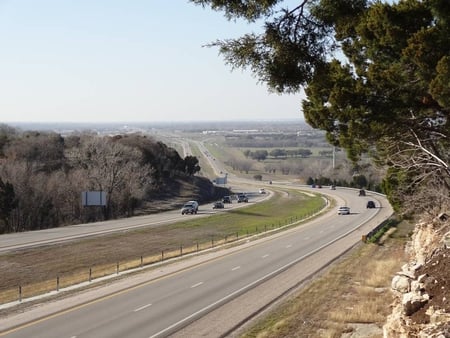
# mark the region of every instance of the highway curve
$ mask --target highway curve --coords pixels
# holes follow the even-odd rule
[[[261,311],[276,299],[297,286],[359,242],[361,237],[392,214],[392,209],[382,196],[368,193],[367,197],[358,197],[354,190],[339,188],[335,190],[322,189],[322,193],[332,196],[341,204],[350,205],[352,213],[348,215],[338,216],[334,209],[306,224],[272,236],[246,243],[241,246],[197,256],[139,274],[104,287],[86,291],[62,300],[46,303],[20,314],[0,319],[0,336],[5,337],[159,337],[174,336],[182,337],[205,336],[212,337],[231,336],[233,331],[255,314]],[[376,200],[379,207],[374,209],[366,209],[367,199]],[[306,191],[311,188],[297,187]]]

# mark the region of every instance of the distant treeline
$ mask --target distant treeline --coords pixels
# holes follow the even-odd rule
[[[165,182],[180,178],[188,179],[200,170],[198,159],[193,156],[180,157],[177,151],[148,136],[138,134],[104,137],[91,133],[74,134],[64,137],[59,134],[50,132],[20,131],[6,125],[0,125],[0,233],[41,229],[82,222],[130,216],[164,186]],[[81,195],[82,191],[106,191],[107,204],[103,207],[84,208],[81,204]]]
[[[258,134],[246,134],[238,135],[234,134],[226,135],[225,139],[228,146],[238,148],[290,148],[301,147],[305,148],[318,147],[330,147],[330,145],[327,141],[323,133],[298,134],[270,133],[262,133]]]

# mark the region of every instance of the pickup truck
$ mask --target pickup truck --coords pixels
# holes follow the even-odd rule
[[[182,215],[187,214],[197,214],[198,208],[198,202],[196,201],[187,201],[183,206],[181,210],[181,213]]]
[[[239,194],[238,197],[238,203],[244,202],[247,203],[248,201],[248,197],[244,194]]]

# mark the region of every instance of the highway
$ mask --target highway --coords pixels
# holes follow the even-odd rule
[[[355,190],[337,188],[337,190],[322,189],[322,193],[333,196],[342,204],[351,206],[351,214],[338,216],[334,209],[309,223],[264,239],[253,241],[229,251],[225,250],[211,258],[205,259],[190,266],[189,260],[185,260],[183,268],[155,277],[149,274],[148,278],[135,285],[129,285],[124,289],[104,293],[98,298],[94,296],[89,301],[74,302],[71,308],[65,310],[64,301],[58,311],[45,311],[45,304],[34,312],[34,316],[21,313],[22,321],[15,321],[10,318],[0,319],[0,337],[65,337],[70,338],[93,337],[167,337],[186,330],[205,315],[213,313],[235,299],[284,273],[294,269],[308,271],[310,266],[301,266],[309,259],[315,256],[325,258],[330,261],[359,241],[361,237],[393,212],[382,196],[370,194],[366,197],[358,197]],[[324,254],[326,249],[345,239],[339,250],[334,250],[330,257]],[[378,208],[366,210],[366,203],[369,199],[377,201]],[[194,336],[195,330],[179,334],[185,337]],[[7,324],[9,319],[17,326],[9,330]],[[231,319],[224,331],[236,324]],[[297,274],[295,278],[300,279],[308,277]],[[221,335],[209,332],[208,337]],[[298,187],[307,190],[312,188]]]
[[[327,188],[315,189],[304,186],[296,186],[287,182],[265,185],[267,189],[297,188],[306,191],[319,192],[336,201],[338,205],[350,206],[352,214],[337,216],[336,207],[303,225],[271,236],[243,243],[239,246],[203,254],[145,271],[133,276],[59,300],[43,303],[37,307],[0,319],[0,337],[70,338],[95,337],[137,337],[141,338],[160,337],[224,337],[240,325],[245,318],[249,318],[290,289],[298,285],[361,241],[361,236],[366,234],[393,213],[384,196],[369,192],[366,197],[359,197],[356,190],[341,188],[331,190]],[[160,226],[185,218],[176,210],[167,213],[39,231],[1,236],[0,253],[19,248],[52,243],[139,227]],[[230,182],[240,187],[245,186],[255,189],[254,182],[246,181],[229,174]],[[199,148],[204,153],[215,172],[223,172],[223,168],[206,153],[206,149],[199,143]],[[209,205],[200,207],[200,212],[196,217],[206,216],[214,212]],[[367,200],[376,200],[377,209],[366,209]]]

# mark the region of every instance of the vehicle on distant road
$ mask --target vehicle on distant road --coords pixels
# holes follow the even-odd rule
[[[364,189],[360,189],[359,192],[359,196],[366,196],[365,190]]]
[[[213,209],[223,209],[224,207],[224,203],[222,201],[218,201],[213,204]]]
[[[264,188],[260,188],[259,191],[260,194],[266,194],[266,192]]]
[[[238,197],[237,202],[239,203],[243,202],[247,203],[248,202],[248,198],[247,196],[243,194],[239,194]]]
[[[350,208],[346,206],[342,206],[338,208],[338,215],[346,215],[350,214]]]
[[[222,200],[223,203],[232,203],[232,201],[231,196],[224,196]]]
[[[181,210],[181,213],[182,215],[187,214],[197,214],[198,210],[198,202],[196,201],[187,201],[183,206]]]
[[[366,208],[376,208],[375,202],[371,200],[370,199],[367,203]]]

